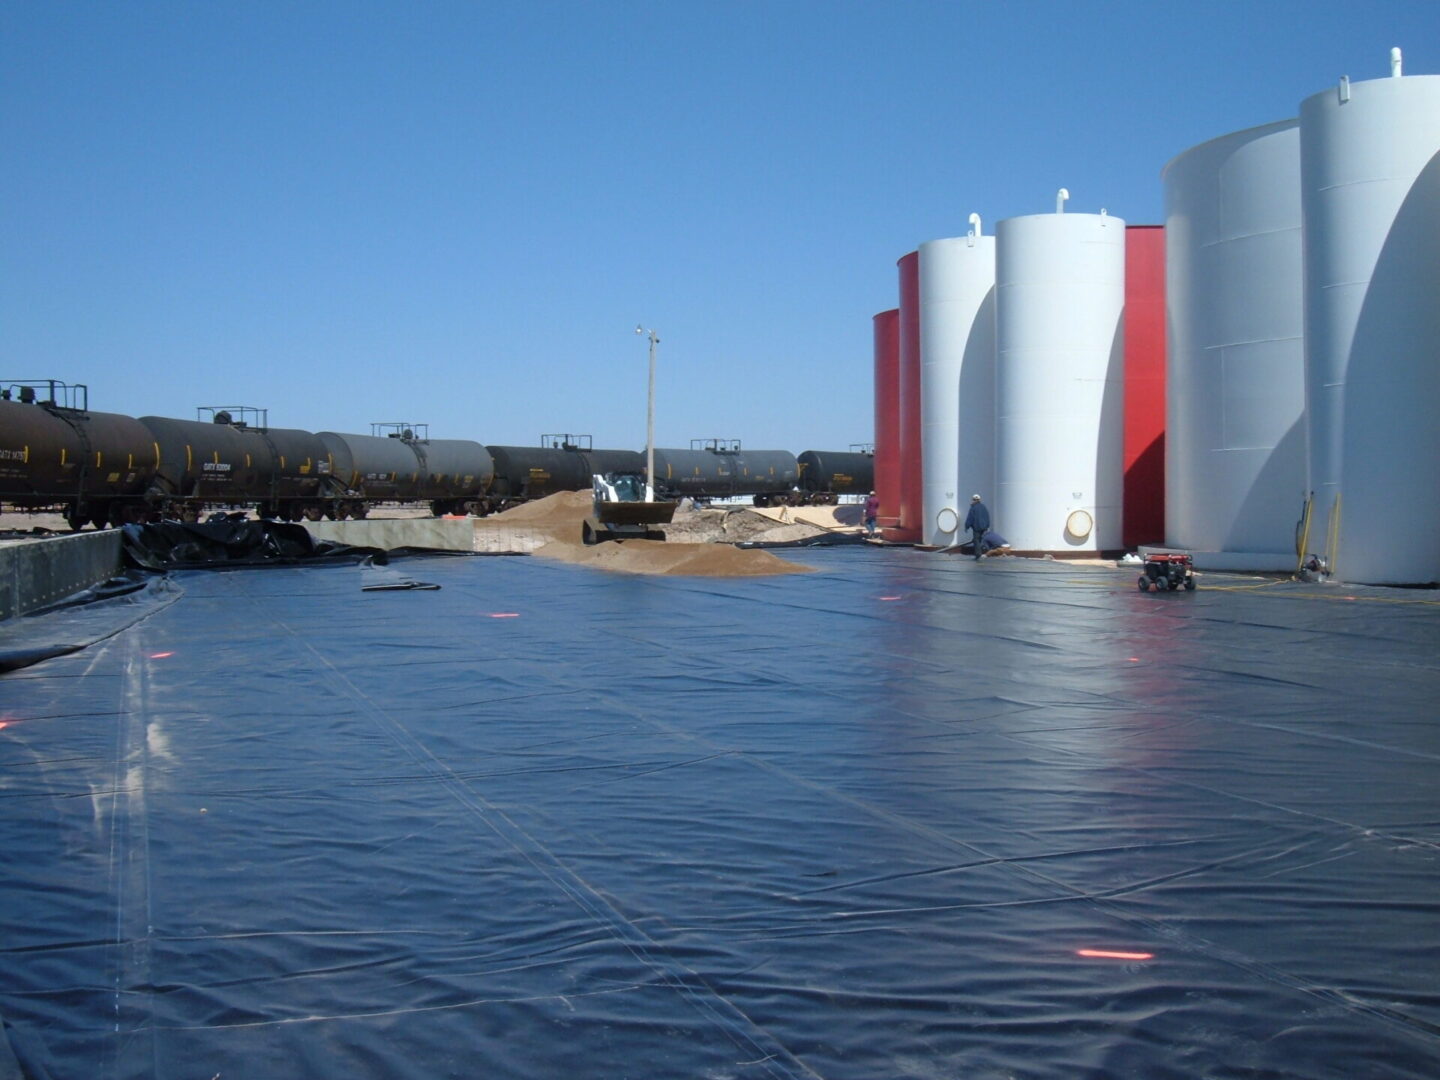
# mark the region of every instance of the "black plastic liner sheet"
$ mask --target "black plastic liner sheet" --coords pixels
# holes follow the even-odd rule
[[[153,570],[244,567],[327,558],[385,557],[383,550],[315,539],[301,524],[275,521],[222,518],[201,523],[165,522],[124,526],[122,537],[124,555],[132,566]]]
[[[184,599],[91,649],[0,678],[0,1015],[22,1076],[60,1078],[567,1077],[692,1078],[1428,1078],[1440,1075],[1440,731],[1440,609],[1431,593],[1204,577],[1198,593],[1138,594],[1130,571],[850,548],[797,555],[820,574],[721,580],[620,576],[536,560],[426,560],[410,568],[443,590],[362,593],[360,568],[328,565],[180,577]]]
[[[137,571],[128,571],[72,595],[41,611],[0,621],[0,674],[56,657],[79,651],[120,631],[179,599],[182,591],[169,579]]]

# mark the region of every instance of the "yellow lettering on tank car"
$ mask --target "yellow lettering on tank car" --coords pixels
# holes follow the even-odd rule
[[[62,447],[61,451],[60,460],[60,464],[63,466],[67,464],[67,453],[66,449]]]
[[[107,482],[111,484],[115,484],[119,481],[120,475],[118,472],[113,472],[108,475]]]
[[[98,470],[102,468],[102,451],[95,451],[95,468]]]
[[[186,444],[186,472],[188,473],[193,470],[193,452],[190,444]]]

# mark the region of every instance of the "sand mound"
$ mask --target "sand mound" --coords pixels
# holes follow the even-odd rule
[[[802,522],[785,520],[769,513],[747,508],[710,508],[698,509],[683,503],[667,529],[667,539],[684,542],[705,543],[735,543],[754,540],[781,542],[808,538],[826,532],[824,528]]]
[[[521,522],[528,524],[567,524],[573,521],[578,535],[581,522],[590,514],[593,504],[593,494],[589,489],[581,491],[559,492],[543,498],[522,504],[493,516],[493,520],[510,523]]]
[[[638,574],[726,577],[759,576],[811,572],[812,568],[789,562],[764,550],[741,550],[725,544],[681,543],[641,540],[622,540],[590,546],[562,541],[555,541],[535,551],[535,555],[599,569]]]
[[[752,513],[782,523],[801,523],[815,526],[826,531],[843,530],[858,530],[863,527],[863,505],[859,504],[755,508]]]
[[[794,564],[763,550],[739,550],[729,545],[763,534],[767,539],[789,539],[794,526],[779,526],[773,521],[744,511],[696,510],[686,505],[677,511],[675,523],[666,527],[667,541],[625,540],[586,546],[581,543],[582,522],[593,510],[593,497],[590,491],[558,493],[487,518],[496,528],[518,526],[552,538],[532,554],[569,563],[626,573],[723,577],[752,576],[808,572],[811,568]],[[801,525],[801,536],[818,531]]]

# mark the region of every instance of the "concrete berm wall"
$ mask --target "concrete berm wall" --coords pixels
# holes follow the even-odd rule
[[[114,576],[121,566],[121,534],[117,529],[0,546],[0,619],[8,619],[38,610]]]

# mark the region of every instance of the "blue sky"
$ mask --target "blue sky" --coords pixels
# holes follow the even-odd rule
[[[367,432],[372,421],[428,422],[432,436],[531,445],[542,432],[589,432],[599,447],[644,445],[646,352],[636,321],[661,332],[656,442],[672,447],[716,435],[759,449],[838,449],[872,438],[872,314],[896,304],[896,259],[927,239],[962,234],[972,209],[986,220],[1053,210],[1055,189],[1069,187],[1072,211],[1108,210],[1134,224],[1161,221],[1160,168],[1179,151],[1220,134],[1295,115],[1299,100],[1337,80],[1386,77],[1390,45],[1405,48],[1407,74],[1440,74],[1440,2],[891,2],[572,0],[509,2],[8,2],[0,7],[0,378],[54,377],[89,385],[92,409],[193,418],[198,405],[266,406],[273,426]]]

